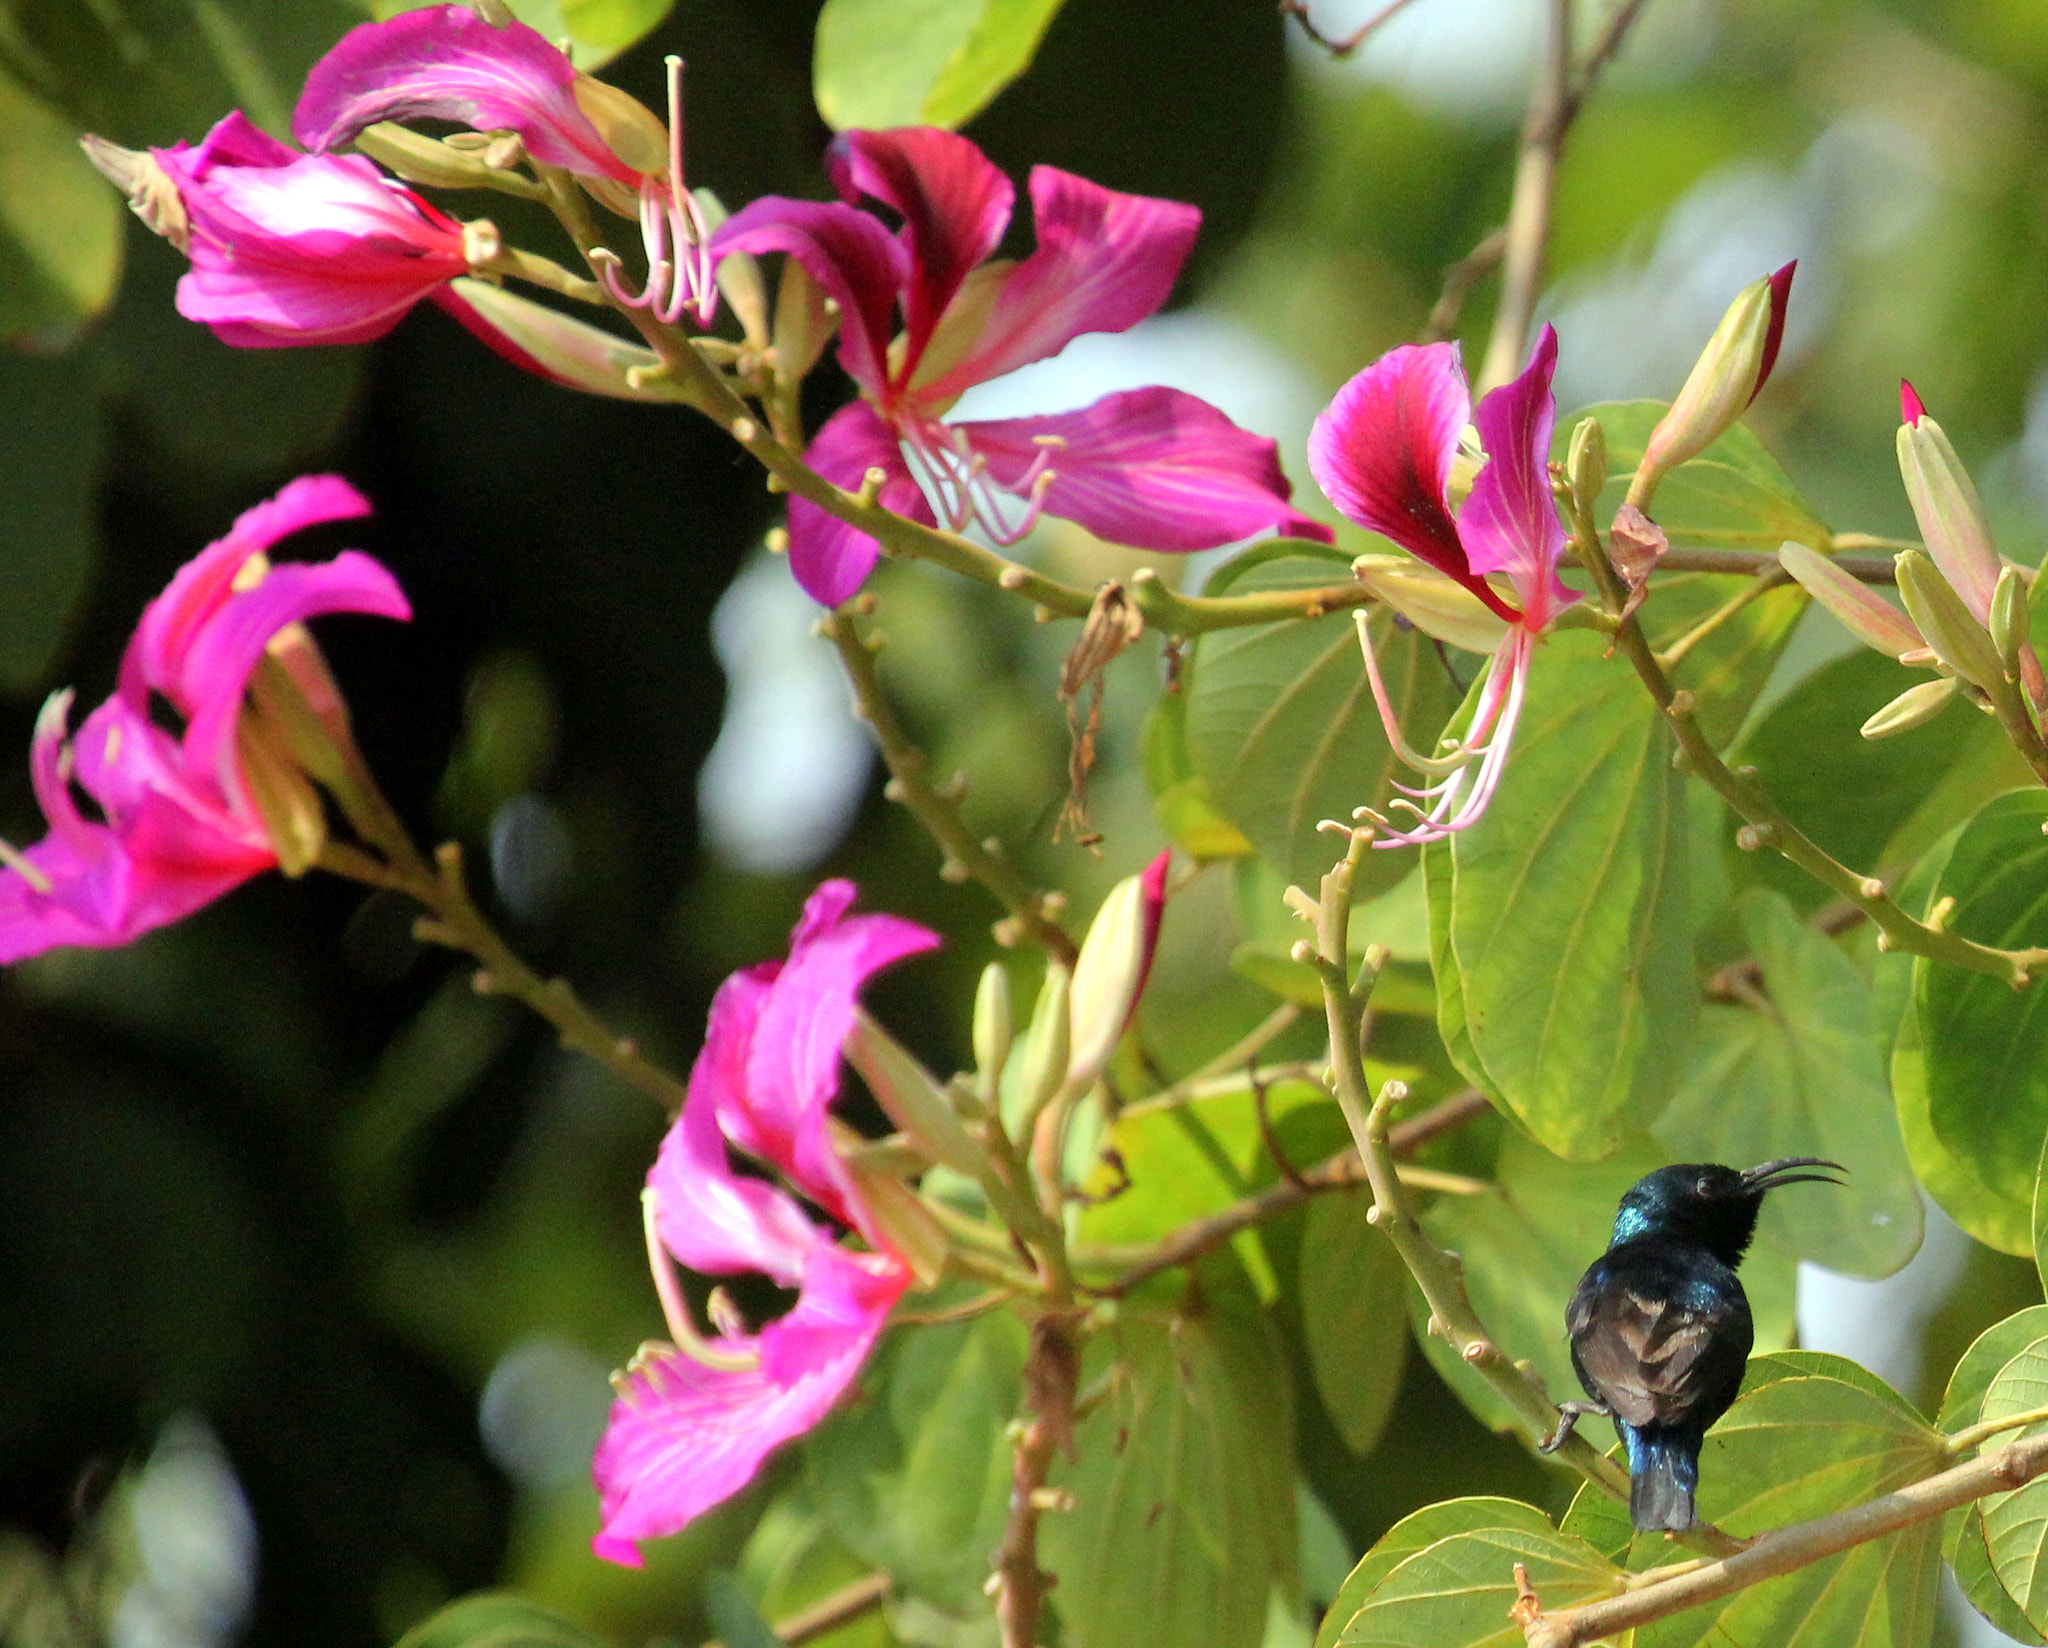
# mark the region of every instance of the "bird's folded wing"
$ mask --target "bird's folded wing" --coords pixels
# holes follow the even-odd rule
[[[1683,1304],[1619,1288],[1573,1298],[1566,1325],[1581,1365],[1615,1416],[1632,1425],[1681,1423],[1702,1392],[1698,1382],[1689,1377],[1717,1330],[1736,1315],[1730,1304],[1694,1298]]]

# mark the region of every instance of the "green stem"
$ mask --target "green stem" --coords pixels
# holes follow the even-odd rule
[[[429,869],[408,841],[400,852],[379,840],[384,862],[338,841],[327,844],[317,862],[329,871],[410,897],[427,909],[414,926],[419,939],[469,954],[481,964],[472,983],[479,994],[508,996],[521,1002],[554,1027],[564,1048],[591,1058],[658,1103],[671,1118],[679,1114],[688,1090],[683,1081],[645,1057],[632,1039],[618,1036],[584,1003],[566,979],[545,979],[531,969],[483,917],[466,889],[460,845],[448,843],[436,850],[434,869]]]
[[[858,597],[821,621],[821,631],[837,650],[855,696],[858,712],[873,730],[892,779],[886,794],[903,804],[938,843],[947,860],[941,873],[951,879],[973,878],[1009,912],[997,929],[998,941],[1008,944],[1027,938],[1071,968],[1079,952],[1072,938],[1056,923],[1054,899],[1031,888],[995,838],[977,839],[962,815],[957,789],[935,787],[927,777],[928,759],[910,741],[883,692],[875,662],[879,640],[861,637],[855,621]]]
[[[1168,633],[1185,637],[1225,628],[1295,619],[1312,619],[1370,604],[1374,598],[1364,586],[1355,582],[1312,589],[1262,591],[1241,596],[1185,597],[1168,587],[1155,569],[1147,567],[1134,572],[1127,587],[1131,598],[1148,623]]]
[[[1998,1419],[1985,1421],[1949,1435],[1945,1438],[1945,1449],[1952,1458],[1968,1453],[1990,1438],[2009,1431],[2048,1421],[2048,1407],[2038,1407]]]

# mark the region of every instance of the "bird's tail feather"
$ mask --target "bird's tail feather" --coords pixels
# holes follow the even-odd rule
[[[1699,1443],[1693,1438],[1670,1436],[1644,1436],[1639,1433],[1629,1439],[1631,1475],[1630,1511],[1634,1527],[1640,1531],[1684,1532],[1694,1525],[1694,1495],[1697,1483]]]

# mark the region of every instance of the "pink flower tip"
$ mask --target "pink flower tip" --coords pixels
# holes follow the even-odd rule
[[[1916,426],[1925,416],[1925,408],[1920,398],[1908,380],[1902,379],[1900,387],[1901,411],[1902,424]]]
[[[1790,291],[1797,265],[1796,258],[1782,266],[1768,277],[1770,290],[1770,316],[1760,358],[1757,380],[1750,399],[1752,403],[1771,375],[1781,346]]]

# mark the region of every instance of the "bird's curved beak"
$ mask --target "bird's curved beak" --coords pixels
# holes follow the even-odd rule
[[[1840,1185],[1842,1180],[1831,1177],[1826,1173],[1795,1171],[1804,1168],[1819,1168],[1846,1175],[1848,1170],[1840,1164],[1820,1158],[1790,1157],[1759,1164],[1742,1172],[1741,1177],[1746,1190],[1758,1194],[1793,1183],[1810,1182]]]

